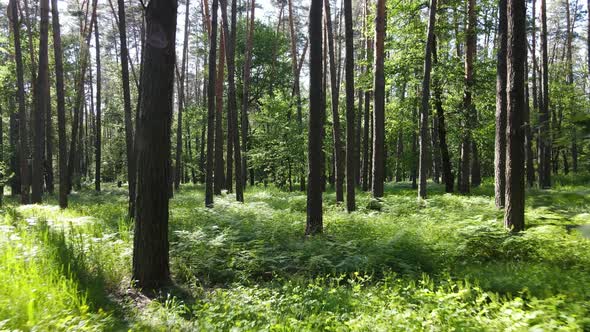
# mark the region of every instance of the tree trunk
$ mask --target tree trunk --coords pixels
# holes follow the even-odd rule
[[[347,123],[346,134],[346,175],[347,197],[347,211],[350,212],[356,210],[355,193],[355,120],[354,100],[355,98],[354,73],[354,42],[352,15],[352,0],[343,0],[344,5],[346,63],[346,119]]]
[[[250,21],[249,25],[248,36],[246,39],[245,57],[243,75],[242,111],[241,116],[242,154],[242,177],[243,175],[242,185],[245,187],[247,180],[247,158],[248,137],[249,127],[248,113],[249,103],[249,89],[250,73],[252,57],[252,49],[255,26],[255,0],[251,0],[250,5]]]
[[[495,204],[496,208],[503,208],[505,203],[505,185],[506,181],[505,177],[506,165],[506,120],[507,122],[506,104],[507,96],[506,91],[507,69],[507,59],[506,55],[507,49],[507,0],[500,0],[499,5],[499,13],[498,34],[497,36],[499,43],[497,54],[496,97],[495,130],[495,157],[494,162],[495,170],[494,174],[495,186]]]
[[[217,22],[218,0],[213,0],[211,15],[209,41],[209,65],[207,93],[208,110],[207,123],[207,144],[206,181],[205,206],[209,207],[213,207],[213,181],[214,159],[215,112],[215,93],[216,71],[216,67],[217,31]]]
[[[54,181],[53,158],[53,146],[54,142],[53,135],[52,116],[50,84],[50,79],[48,74],[46,84],[47,88],[46,93],[47,94],[46,99],[48,102],[46,106],[45,123],[45,156],[44,165],[45,177],[46,189],[49,194],[54,195]]]
[[[432,58],[431,56],[435,30],[437,0],[430,0],[429,20],[426,45],[425,46],[425,51],[424,72],[422,84],[421,109],[420,116],[420,133],[419,146],[420,150],[419,163],[419,179],[418,198],[427,199],[427,160],[429,151],[428,150],[429,111],[431,64]]]
[[[58,4],[58,0],[52,0],[52,28],[54,55],[57,104],[59,152],[59,204],[61,208],[66,208],[68,203],[67,199],[68,187],[67,152],[65,106],[64,84],[63,65],[61,38]]]
[[[236,200],[240,202],[244,202],[243,193],[243,177],[241,167],[241,158],[242,160],[240,141],[240,137],[238,132],[239,128],[237,118],[237,103],[235,83],[235,57],[237,9],[236,0],[232,0],[231,25],[231,34],[228,28],[227,11],[227,0],[221,0],[222,8],[222,15],[224,34],[228,36],[225,40],[225,47],[227,52],[226,57],[228,76],[228,133],[232,133],[227,137],[232,139],[233,143],[233,156],[235,160]],[[231,180],[228,167],[228,187],[231,188]],[[228,155],[228,165],[231,166]],[[229,143],[228,145],[228,152],[229,154]]]
[[[525,131],[524,126],[525,104],[525,73],[524,66],[526,59],[526,7],[524,1],[508,0],[508,42],[507,54],[508,58],[507,105],[508,120],[507,125],[506,184],[506,197],[505,226],[513,232],[518,232],[524,229],[525,224],[524,217],[525,193],[524,178],[524,143]]]
[[[128,52],[126,30],[125,4],[124,0],[118,0],[119,33],[121,48],[120,56],[124,103],[125,130],[126,144],[127,167],[129,191],[129,216],[133,217],[135,202],[136,180],[136,156],[134,152],[134,133],[132,119],[129,80]],[[141,88],[143,94],[143,85]]]
[[[336,197],[336,202],[341,202],[344,200],[343,193],[344,171],[344,160],[342,145],[340,135],[340,122],[338,113],[339,105],[339,87],[337,84],[337,74],[334,47],[334,40],[330,7],[330,0],[324,0],[325,17],[324,20],[326,24],[328,49],[329,56],[330,72],[331,102],[332,109],[333,145],[334,166],[335,170],[334,174],[334,178]]]
[[[100,193],[101,189],[101,152],[102,146],[101,142],[102,138],[102,130],[101,93],[102,87],[101,70],[100,47],[99,32],[98,28],[98,24],[96,21],[95,26],[95,37],[96,59],[96,72],[97,70],[96,79],[96,122],[95,145],[95,190]]]
[[[170,168],[170,138],[175,59],[176,17],[177,4],[175,0],[151,0],[146,10],[147,32],[143,64],[141,105],[137,125],[137,138],[138,176],[133,255],[133,273],[132,280],[136,281],[136,286],[145,289],[159,288],[170,281],[169,262],[168,224],[169,216],[168,183]]]
[[[450,193],[454,192],[454,175],[452,171],[452,163],[450,158],[446,136],[446,131],[445,116],[442,101],[442,89],[437,75],[433,82],[433,88],[435,107],[436,111],[437,131],[438,138],[441,156],[443,181],[445,184],[445,192]],[[436,39],[433,39],[433,61],[435,68],[438,63]]]
[[[549,85],[548,81],[549,77],[548,65],[547,42],[547,25],[546,0],[541,0],[541,22],[542,26],[541,33],[542,72],[542,100],[539,112],[539,140],[538,145],[539,159],[539,186],[542,188],[551,188],[551,139],[549,131]]]
[[[216,86],[215,88],[216,92],[216,106],[215,129],[215,159],[214,166],[215,164],[214,177],[214,195],[220,195],[222,190],[225,186],[224,162],[223,159],[223,95],[225,67],[224,63],[225,59],[225,37],[222,29],[220,33],[220,38],[218,62]]]
[[[186,0],[184,28],[184,38],[182,54],[181,71],[179,76],[178,99],[177,137],[176,138],[176,163],[174,179],[174,189],[178,190],[180,186],[182,163],[182,132],[183,118],[182,120],[185,102],[185,77],[188,54],[188,39],[190,23],[189,20],[190,6],[189,8],[190,1]]]
[[[526,99],[525,108],[526,112],[524,116],[525,128],[525,152],[526,174],[527,183],[530,188],[534,185],[534,178],[535,174],[532,145],[532,135],[530,117],[529,87],[526,78],[528,78],[528,64],[525,60],[525,101]]]
[[[322,200],[321,182],[322,178],[321,160],[322,156],[322,106],[322,0],[311,0],[309,17],[310,71],[309,108],[310,106],[309,119],[308,144],[308,170],[307,207],[306,235],[312,235],[324,232],[323,231]]]
[[[384,190],[384,136],[385,132],[384,128],[385,116],[385,89],[384,66],[384,42],[386,30],[386,17],[385,0],[377,0],[375,24],[375,44],[374,75],[374,98],[373,121],[373,131],[372,192],[373,196],[377,198],[383,196]]]
[[[21,176],[19,164],[21,158],[21,154],[19,142],[19,134],[18,127],[19,123],[18,116],[19,116],[18,111],[14,111],[15,109],[15,98],[10,97],[9,100],[9,108],[11,111],[10,117],[9,142],[10,146],[14,148],[14,153],[11,154],[10,161],[10,170],[14,175],[10,181],[11,189],[11,194],[14,198],[15,195],[20,195],[21,185]]]
[[[476,41],[477,36],[476,29],[476,23],[475,0],[468,0],[468,21],[466,31],[465,71],[465,86],[463,98],[463,108],[465,119],[464,126],[464,130],[461,147],[461,179],[459,189],[459,193],[470,193],[471,157],[471,153],[473,148],[472,139],[472,131],[475,120],[475,109],[472,103],[473,75],[473,63],[475,55]]]

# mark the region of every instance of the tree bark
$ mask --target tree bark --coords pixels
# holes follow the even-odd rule
[[[213,0],[212,9],[212,13],[210,23],[208,70],[207,103],[208,108],[207,125],[207,147],[206,178],[205,207],[213,207],[213,187],[214,153],[215,119],[215,93],[216,71],[216,67],[217,31],[217,22],[218,0]]]
[[[309,118],[308,145],[308,176],[307,199],[307,218],[305,235],[311,235],[318,234],[323,232],[322,198],[322,171],[321,167],[322,149],[322,98],[322,0],[311,0],[309,18],[310,75],[309,104],[310,109]]]
[[[507,95],[506,91],[507,69],[507,59],[506,55],[507,49],[507,0],[499,0],[499,15],[498,32],[497,36],[499,43],[497,54],[496,96],[495,131],[495,157],[494,162],[495,170],[494,174],[495,186],[495,204],[496,208],[503,208],[505,203],[505,188],[506,180],[505,176],[506,168],[506,127],[507,115],[506,111]]]
[[[430,2],[429,19],[427,37],[425,48],[424,72],[422,84],[421,109],[420,116],[420,133],[419,146],[420,150],[419,163],[419,179],[418,198],[427,199],[427,172],[428,168],[427,164],[428,154],[428,147],[429,115],[430,83],[432,60],[431,54],[434,39],[436,16],[437,4],[437,0],[431,0]]]
[[[61,36],[59,19],[58,0],[51,0],[52,8],[52,28],[55,68],[55,72],[57,104],[58,132],[59,148],[59,204],[62,209],[67,207],[68,203],[68,175],[67,162],[68,158],[67,151],[66,125],[65,108],[64,80],[63,69],[63,59],[61,41]]]
[[[355,142],[355,118],[354,101],[355,97],[354,74],[354,38],[352,16],[352,0],[343,0],[344,5],[346,63],[346,119],[347,123],[346,134],[346,175],[347,197],[347,211],[350,212],[356,210],[355,193]]]
[[[216,106],[215,129],[215,154],[214,187],[214,195],[220,195],[222,190],[225,186],[224,161],[223,160],[223,94],[225,67],[224,63],[225,59],[225,37],[222,29],[220,33],[220,38],[218,62],[216,86]]]
[[[542,188],[551,188],[551,139],[549,131],[549,85],[548,81],[549,77],[548,65],[547,42],[547,25],[546,0],[541,0],[541,42],[542,64],[542,84],[541,88],[542,92],[542,102],[540,103],[539,118],[539,135],[538,149],[539,157],[539,186]]]
[[[95,190],[99,193],[101,190],[101,158],[102,142],[101,144],[102,136],[102,118],[101,101],[102,80],[100,48],[100,44],[98,22],[95,22],[95,38],[96,60],[96,72],[97,70],[96,79],[96,122],[95,145]]]
[[[227,0],[221,0],[222,8],[222,15],[224,34],[228,36],[225,40],[225,47],[227,52],[226,57],[228,76],[228,134],[228,144],[230,137],[233,143],[233,153],[235,169],[236,193],[236,200],[240,202],[244,202],[243,193],[243,183],[242,185],[243,176],[241,170],[241,154],[240,137],[238,132],[239,128],[237,118],[237,103],[235,81],[235,55],[236,35],[237,7],[236,0],[232,0],[231,17],[231,33],[228,28],[227,11]],[[231,180],[228,167],[228,187],[231,188]],[[228,155],[228,165],[231,166]],[[229,154],[229,143],[228,145],[228,152]]]
[[[124,107],[125,128],[126,146],[127,167],[129,191],[129,216],[133,217],[135,202],[136,180],[136,157],[134,151],[134,133],[132,119],[131,102],[129,82],[128,52],[126,30],[125,4],[123,0],[118,0],[119,33],[121,48],[120,53],[122,80],[123,87]]]
[[[169,264],[168,222],[169,216],[168,182],[170,169],[170,139],[175,59],[176,17],[177,4],[175,0],[151,0],[146,10],[147,36],[145,45],[142,81],[142,92],[137,125],[137,138],[138,176],[133,255],[133,278],[138,288],[149,289],[158,288],[168,283],[170,279]]]
[[[247,180],[247,171],[248,173],[247,162],[248,156],[247,156],[249,124],[248,116],[249,100],[249,89],[250,73],[252,57],[252,49],[255,26],[255,0],[251,0],[250,5],[250,21],[249,25],[248,36],[246,39],[245,57],[243,75],[242,111],[241,116],[242,154],[242,175],[243,177],[242,184],[245,188]]]
[[[505,226],[513,232],[523,231],[525,226],[524,215],[525,196],[524,175],[524,143],[525,131],[524,126],[525,104],[525,73],[524,66],[526,59],[526,7],[524,1],[514,0],[508,0],[508,44],[507,53],[508,57],[507,106],[508,121],[507,125],[506,194]]]
[[[336,197],[336,202],[341,202],[344,200],[343,193],[344,171],[344,159],[340,134],[340,122],[338,113],[339,105],[339,87],[337,84],[337,74],[334,47],[334,40],[330,7],[330,0],[324,0],[325,17],[324,20],[326,24],[328,49],[329,56],[330,72],[331,102],[332,109],[333,145],[334,166],[335,166],[334,178]]]
[[[374,197],[378,198],[383,196],[384,190],[384,147],[385,95],[384,60],[384,41],[386,30],[386,19],[385,0],[377,0],[375,24],[375,42],[374,71],[374,98],[373,121],[373,140],[372,183],[372,193]]]
[[[188,36],[190,24],[189,21],[189,15],[190,11],[189,8],[190,1],[186,0],[184,28],[184,36],[181,65],[181,70],[179,79],[178,98],[178,111],[177,126],[176,149],[176,163],[174,181],[174,186],[175,190],[178,190],[180,186],[182,162],[182,130],[183,120],[182,118],[184,110],[185,100],[185,76],[188,57]]]

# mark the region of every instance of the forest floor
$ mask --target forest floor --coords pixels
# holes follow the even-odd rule
[[[72,195],[69,209],[61,211],[51,197],[45,205],[19,206],[8,197],[0,218],[0,330],[161,331],[203,330],[208,331],[290,331],[323,330],[337,331],[462,330],[555,330],[590,331],[590,177],[562,178],[551,191],[529,190],[527,197],[527,231],[514,236],[503,230],[502,212],[494,208],[493,183],[487,182],[468,196],[445,194],[441,185],[429,185],[430,198],[420,203],[408,183],[387,185],[383,203],[375,203],[367,193],[357,193],[359,211],[348,215],[343,204],[336,205],[333,191],[325,194],[325,235],[304,238],[306,198],[302,193],[287,193],[274,188],[248,188],[244,204],[235,203],[233,194],[215,198],[215,208],[205,209],[202,186],[185,185],[171,202],[170,253],[174,285],[151,299],[129,287],[132,250],[132,224],[125,219],[126,191],[109,186],[100,195],[88,189]]]

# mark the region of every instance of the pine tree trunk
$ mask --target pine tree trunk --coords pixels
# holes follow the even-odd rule
[[[224,42],[225,37],[222,29],[220,33],[220,38],[218,62],[216,86],[215,88],[216,92],[216,106],[215,129],[215,153],[214,188],[214,195],[220,195],[222,190],[225,186],[224,162],[223,159],[223,94],[225,67],[225,40]]]
[[[375,24],[375,44],[374,75],[374,98],[373,121],[373,138],[372,183],[372,195],[377,198],[384,196],[384,136],[385,132],[384,128],[385,118],[385,88],[384,65],[384,42],[386,31],[386,17],[385,0],[377,0]]]
[[[212,13],[210,22],[209,45],[209,65],[207,93],[207,103],[208,108],[207,117],[207,129],[206,178],[205,207],[213,207],[213,191],[214,151],[215,121],[216,110],[215,107],[215,94],[217,46],[217,22],[218,0],[213,0],[212,9]]]
[[[241,158],[242,160],[240,141],[240,137],[238,132],[239,128],[237,118],[237,102],[235,82],[235,57],[237,9],[236,0],[232,0],[231,17],[231,34],[228,28],[227,11],[227,0],[221,0],[222,8],[222,15],[224,34],[229,37],[225,39],[225,47],[227,52],[226,57],[228,76],[228,133],[231,132],[230,136],[233,142],[233,153],[235,169],[236,193],[236,200],[240,202],[244,202],[243,193],[243,186],[242,182],[243,178],[241,167]],[[228,181],[231,181],[229,174],[229,167],[228,170]],[[231,189],[231,182],[227,185]],[[228,160],[228,165],[231,166],[231,164]],[[229,143],[228,145],[228,154],[229,152]]]
[[[124,0],[118,0],[119,33],[121,48],[120,56],[121,64],[121,69],[123,89],[126,147],[127,167],[129,191],[129,216],[133,217],[134,215],[136,183],[136,156],[134,150],[134,133],[132,119],[131,102],[129,82],[129,75],[128,52],[126,30],[125,3]],[[140,85],[142,90],[143,90],[143,86]]]
[[[101,92],[102,88],[101,69],[100,44],[98,25],[96,21],[95,30],[95,37],[96,59],[96,66],[97,70],[96,79],[96,123],[95,146],[95,190],[99,192],[101,191],[101,156],[102,142],[101,144],[102,136],[102,129]]]
[[[495,157],[494,162],[495,170],[494,174],[495,186],[495,206],[498,208],[503,208],[505,203],[505,185],[506,181],[505,177],[506,165],[506,120],[507,122],[506,104],[507,96],[506,91],[507,69],[507,60],[506,56],[507,48],[507,0],[500,0],[499,5],[499,13],[498,34],[497,36],[499,43],[497,54],[496,97],[495,130]]]
[[[507,80],[507,112],[508,116],[507,129],[506,179],[506,207],[504,223],[507,228],[514,232],[523,231],[525,226],[524,215],[525,196],[524,175],[524,143],[525,131],[524,127],[525,103],[525,73],[524,66],[526,59],[526,9],[525,2],[516,0],[508,0],[508,40],[507,55],[508,59]]]
[[[137,125],[137,138],[138,175],[133,254],[133,279],[139,288],[148,289],[158,288],[168,283],[170,279],[169,264],[168,222],[169,218],[168,182],[170,169],[170,139],[175,60],[176,16],[177,5],[175,0],[151,0],[146,10],[147,36],[145,47],[143,65],[141,105]]]
[[[52,28],[55,68],[55,72],[57,104],[58,136],[59,160],[59,204],[61,208],[66,208],[68,203],[67,197],[68,189],[68,178],[67,159],[68,161],[67,148],[65,106],[64,81],[63,68],[63,59],[61,41],[61,36],[59,19],[58,0],[51,0],[52,10]]]
[[[326,24],[328,49],[329,56],[330,74],[331,100],[332,111],[333,143],[334,169],[335,167],[334,178],[336,197],[336,201],[340,202],[344,201],[343,193],[344,171],[344,157],[340,135],[340,122],[338,113],[339,105],[339,87],[337,84],[337,74],[334,47],[334,40],[330,7],[330,0],[324,0],[325,17],[324,20]]]
[[[542,64],[542,84],[541,88],[542,92],[542,102],[540,103],[539,118],[539,140],[538,144],[539,158],[539,186],[542,188],[551,188],[551,139],[549,131],[549,85],[548,81],[549,77],[548,66],[547,39],[547,25],[546,0],[541,0],[541,42]]]
[[[322,192],[321,188],[322,174],[321,164],[322,152],[322,97],[322,0],[311,0],[309,18],[309,31],[310,57],[309,64],[310,68],[309,103],[310,110],[309,115],[308,148],[308,177],[307,200],[307,221],[305,235],[311,235],[318,234],[323,232],[322,200]]]
[[[428,148],[429,117],[430,81],[432,61],[431,55],[434,38],[437,6],[437,0],[431,0],[430,2],[428,30],[427,35],[427,39],[425,47],[425,51],[424,72],[422,84],[422,91],[420,117],[419,161],[419,179],[418,198],[427,199],[427,172],[428,168],[427,164],[427,160],[429,152]]]
[[[174,181],[174,189],[179,190],[181,180],[182,158],[182,135],[183,117],[182,119],[185,103],[185,77],[188,53],[188,39],[190,23],[189,18],[190,11],[189,8],[190,1],[186,0],[184,28],[184,38],[182,54],[181,71],[179,77],[178,98],[178,111],[177,126],[176,149],[176,163]]]
[[[246,38],[245,57],[243,75],[242,111],[241,115],[242,155],[242,175],[243,177],[242,184],[245,188],[247,181],[247,174],[248,170],[247,163],[248,138],[249,126],[248,114],[249,102],[249,89],[250,73],[252,57],[252,53],[253,39],[255,27],[255,0],[250,0],[250,20],[249,24],[248,37]]]
[[[21,157],[20,158],[21,153],[19,144],[18,117],[18,110],[10,112],[10,117],[9,121],[10,125],[9,134],[9,144],[15,149],[13,154],[11,154],[10,161],[10,170],[14,175],[10,182],[11,190],[11,194],[14,198],[15,195],[20,195],[21,185],[21,176],[19,164]],[[9,98],[9,110],[15,110],[15,98]]]
[[[355,97],[354,74],[354,42],[352,15],[352,0],[344,0],[344,5],[346,64],[346,119],[347,123],[346,134],[346,175],[347,197],[347,211],[350,212],[356,210],[355,191],[355,145],[355,118],[354,101]]]

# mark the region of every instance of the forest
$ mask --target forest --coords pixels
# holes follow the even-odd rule
[[[0,331],[590,331],[590,1],[561,0],[0,0]]]

